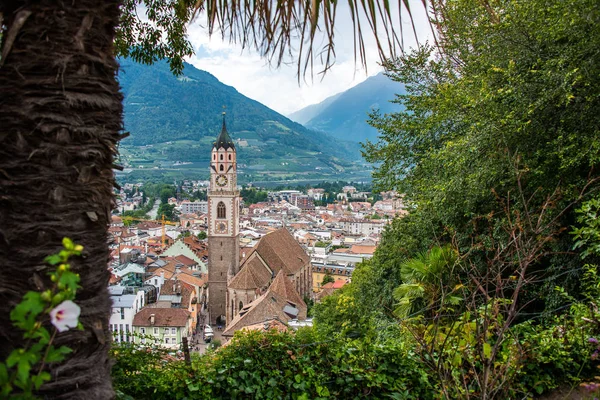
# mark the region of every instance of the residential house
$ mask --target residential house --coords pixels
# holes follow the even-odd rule
[[[114,341],[119,342],[128,342],[132,340],[130,334],[133,330],[133,323],[134,317],[144,306],[144,291],[140,290],[133,294],[125,294],[126,287],[120,286],[111,286],[109,289],[110,297],[112,304],[112,309],[109,321],[109,329],[113,334]]]
[[[191,316],[188,310],[181,308],[153,308],[147,307],[140,310],[135,316],[133,322],[133,331],[137,334],[134,338],[134,343],[153,343],[162,347],[170,349],[179,349],[181,345],[183,337],[190,337]]]

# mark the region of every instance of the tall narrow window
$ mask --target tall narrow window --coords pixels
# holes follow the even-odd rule
[[[223,158],[223,154],[220,155],[220,159],[222,162]]]
[[[217,218],[221,219],[225,219],[226,217],[226,208],[224,203],[223,202],[219,202],[217,206]]]
[[[221,164],[219,169],[221,170],[219,171],[224,171],[224,167],[223,164]]]
[[[229,154],[228,157],[229,160],[233,159],[231,158],[231,154]]]

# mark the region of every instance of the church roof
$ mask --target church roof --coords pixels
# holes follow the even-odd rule
[[[296,290],[293,283],[285,276],[283,271],[279,271],[272,283],[269,289],[271,292],[280,294],[286,299],[300,306],[307,307],[304,301],[300,295]]]
[[[281,228],[261,238],[257,246],[256,250],[261,257],[272,270],[276,273],[283,268],[288,273],[294,274],[310,262],[309,257],[303,249],[285,228]]]
[[[262,288],[268,285],[272,277],[272,272],[263,263],[257,253],[252,253],[252,255],[244,260],[240,270],[230,282],[229,281],[228,287],[233,289],[244,290],[257,289]]]
[[[223,118],[222,129],[218,137],[217,138],[216,142],[214,142],[213,146],[218,149],[221,148],[228,149],[230,148],[235,150],[234,142],[233,141],[229,135],[226,128],[225,117],[225,113],[223,113]]]
[[[249,326],[262,322],[270,318],[276,318],[282,321],[286,322],[294,318],[302,320],[306,318],[307,308],[304,302],[297,304],[293,302],[276,292],[269,289],[266,293],[244,307],[232,320],[223,333],[223,336],[233,336],[234,332],[243,328]],[[286,279],[282,274],[283,279]]]

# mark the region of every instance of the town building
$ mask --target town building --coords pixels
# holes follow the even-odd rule
[[[111,286],[109,289],[110,297],[112,304],[112,309],[109,321],[109,329],[113,334],[113,340],[116,342],[127,342],[131,341],[131,332],[133,332],[133,322],[135,314],[145,306],[145,298],[143,290],[127,291],[127,288],[122,286]]]
[[[180,348],[183,337],[187,337],[191,336],[191,319],[189,310],[179,308],[144,308],[135,315],[133,322],[133,330],[135,334],[134,343],[144,343],[154,344],[165,348],[177,350]]]
[[[183,200],[179,205],[179,209],[182,214],[204,214],[208,212],[208,201],[197,201],[191,202],[188,200]]]
[[[210,318],[210,323],[214,325],[226,325],[227,283],[230,278],[236,275],[239,270],[239,220],[240,198],[237,187],[236,156],[236,151],[234,143],[227,132],[224,113],[221,132],[214,143],[211,154],[210,171],[210,187],[208,193],[208,245],[209,249],[208,272],[208,311]]]

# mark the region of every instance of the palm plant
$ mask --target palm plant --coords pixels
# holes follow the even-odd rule
[[[417,315],[428,315],[446,309],[450,306],[458,305],[462,301],[463,297],[457,294],[462,285],[455,285],[454,269],[458,261],[458,252],[449,245],[441,247],[437,245],[427,252],[420,253],[415,257],[407,260],[401,264],[401,278],[404,283],[397,287],[394,291],[394,297],[398,302],[394,313],[401,318],[407,318]]]
[[[76,300],[81,307],[82,331],[73,330],[56,338],[56,345],[67,344],[75,351],[65,362],[46,366],[54,379],[41,388],[39,395],[49,398],[113,398],[110,376],[108,317],[111,305],[106,288],[109,276],[106,266],[109,254],[107,240],[110,213],[114,205],[113,187],[117,186],[113,173],[118,141],[123,138],[122,99],[115,76],[118,68],[115,56],[122,53],[147,64],[167,56],[174,71],[181,71],[183,57],[191,53],[191,47],[185,36],[187,24],[194,15],[205,19],[210,32],[216,30],[245,46],[253,46],[264,56],[278,64],[297,46],[298,72],[311,72],[315,55],[321,58],[326,70],[333,62],[336,13],[338,2],[329,0],[280,1],[128,0],[29,1],[11,0],[0,2],[0,212],[0,356],[3,360],[21,339],[21,333],[12,328],[8,313],[28,290],[40,290],[51,285],[43,259],[59,249],[64,236],[84,245],[83,256],[72,261],[73,270],[80,274],[82,287]],[[348,0],[354,28],[355,55],[365,62],[364,20],[375,35],[378,48],[394,51],[402,46],[393,24],[393,4],[388,1]],[[319,31],[325,32],[324,52],[318,52],[313,47]],[[395,9],[409,11],[409,0],[401,0]],[[145,7],[149,13],[143,18],[138,17],[139,9]]]

